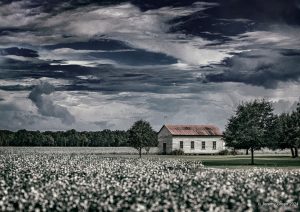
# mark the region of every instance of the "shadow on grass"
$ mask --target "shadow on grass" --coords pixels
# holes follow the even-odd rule
[[[270,167],[300,167],[300,160],[299,158],[295,159],[286,157],[285,159],[281,158],[282,160],[276,158],[276,160],[272,159],[273,158],[267,159],[267,157],[263,157],[265,158],[263,159],[258,158],[254,160],[255,165],[250,165],[251,161],[250,160],[252,159],[248,158],[238,158],[234,159],[218,160],[203,160],[203,165],[208,166],[251,166]]]

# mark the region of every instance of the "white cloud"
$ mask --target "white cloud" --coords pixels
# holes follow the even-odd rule
[[[69,85],[71,82],[68,80],[62,79],[58,79],[46,77],[42,77],[38,79],[31,78],[13,79],[0,79],[0,82],[1,86],[18,86],[16,85],[25,86],[33,86],[37,85],[42,81],[47,82],[53,85],[54,86]]]
[[[299,40],[300,28],[298,27],[291,27],[287,25],[282,24],[280,25],[276,25],[270,26],[267,30],[263,31],[253,31],[240,34],[241,35],[231,37],[234,41],[228,44],[234,47],[248,47],[253,48],[265,46],[269,48],[289,48],[293,49],[296,47],[300,46],[300,38]]]
[[[29,61],[33,62],[38,61],[38,59],[30,57],[26,57],[13,55],[4,55],[6,56],[1,56],[1,57],[15,60],[22,61]]]
[[[189,7],[180,7],[176,8],[166,7],[154,10],[143,12],[136,7],[130,4],[124,4],[105,7],[93,6],[88,6],[66,11],[53,16],[50,14],[40,12],[40,8],[23,9],[31,1],[22,1],[20,2],[15,2],[0,7],[0,26],[5,27],[9,25],[16,27],[30,27],[36,29],[36,31],[30,32],[12,32],[8,35],[2,35],[0,43],[4,45],[8,43],[21,44],[41,45],[57,43],[64,39],[64,42],[95,38],[103,35],[110,38],[122,41],[135,48],[139,48],[153,52],[163,53],[178,59],[179,63],[183,63],[191,66],[206,65],[212,63],[219,63],[226,57],[230,57],[229,53],[233,49],[220,49],[213,47],[204,47],[211,42],[198,37],[188,37],[183,34],[173,33],[168,33],[169,28],[168,21],[174,18],[191,14],[197,11],[203,10],[217,4],[205,3],[197,3]],[[80,61],[75,55],[87,53],[82,51],[73,52],[69,49],[63,49],[51,52],[40,49],[40,59],[54,59],[72,61]],[[113,65],[112,61],[106,60],[96,64],[108,63]],[[72,37],[64,38],[63,34],[70,35],[74,35]],[[90,61],[88,65],[91,66]]]
[[[142,12],[136,7],[127,3],[127,4],[105,7],[86,7],[71,11],[68,11],[48,19],[43,25],[43,27],[52,28],[54,32],[66,33],[85,38],[89,38],[101,35],[111,38],[123,41],[135,48],[140,48],[149,51],[163,53],[172,56],[189,65],[204,65],[212,63],[220,63],[225,57],[229,57],[229,50],[205,47],[205,45],[212,42],[199,38],[187,37],[181,34],[168,33],[169,26],[166,22],[176,17],[190,14],[196,11],[203,10],[212,5],[202,4],[196,4],[188,8],[173,8],[167,7],[156,10],[150,10],[146,12]]]
[[[47,14],[42,12],[41,11],[39,7],[35,8],[27,9],[26,6],[31,2],[27,0],[23,0],[21,1],[14,1],[9,4],[7,4],[1,5],[0,10],[0,26],[3,27],[16,27],[33,26],[40,21],[38,20],[47,16]]]
[[[117,65],[115,61],[107,59],[95,58],[91,56],[86,56],[86,54],[94,52],[104,52],[106,51],[90,50],[78,50],[67,48],[58,48],[60,49],[50,50],[40,50],[39,53],[39,59],[41,60],[50,61],[52,65],[77,65],[89,67],[95,67],[98,65],[102,64],[106,64]],[[51,61],[56,60],[60,62],[51,62]]]

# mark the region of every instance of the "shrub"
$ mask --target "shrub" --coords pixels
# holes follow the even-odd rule
[[[217,154],[222,155],[229,155],[231,153],[226,149],[221,151]]]
[[[181,149],[176,149],[172,151],[171,154],[174,155],[184,155],[184,151]]]

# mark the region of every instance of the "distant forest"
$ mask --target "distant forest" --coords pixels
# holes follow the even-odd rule
[[[129,146],[128,141],[128,132],[126,131],[117,130],[113,131],[108,129],[100,131],[92,132],[82,131],[84,132],[79,132],[73,129],[66,131],[55,131],[57,132],[49,131],[42,132],[38,131],[34,131],[20,130],[16,132],[5,130],[0,130],[0,146],[76,146],[89,146],[110,147]]]

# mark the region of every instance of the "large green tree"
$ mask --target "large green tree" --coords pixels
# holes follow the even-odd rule
[[[290,148],[293,159],[295,157],[295,153],[293,145],[293,125],[291,117],[292,116],[288,113],[283,113],[275,117],[274,123],[274,127],[272,130],[272,139],[268,145],[269,148],[274,150],[277,149],[283,149]]]
[[[300,105],[298,102],[297,109],[291,113],[283,113],[277,116],[274,123],[275,123],[274,127],[272,129],[272,136],[273,138],[268,147],[272,149],[281,148],[279,149],[284,149],[289,148],[291,151],[292,157],[294,158],[298,157],[298,149],[300,145]]]
[[[300,103],[298,103],[297,106],[296,110],[292,112],[291,117],[292,132],[291,133],[291,145],[294,149],[294,156],[297,157],[298,157],[298,149],[300,146]]]
[[[249,102],[243,103],[238,106],[235,114],[229,120],[224,133],[223,136],[226,146],[231,147],[235,149],[250,149],[251,153],[251,164],[254,165],[254,151],[266,146],[269,142],[271,138],[271,129],[273,126],[274,120],[273,109],[271,103],[263,99],[261,100],[256,100]]]
[[[140,121],[136,121],[133,125],[128,131],[129,136],[128,141],[129,145],[138,150],[139,154],[140,158],[141,157],[143,149],[148,147],[155,146],[157,143],[157,135],[155,131],[152,128],[149,122],[142,120],[138,120]]]

